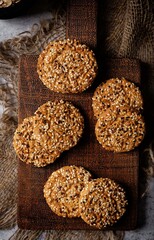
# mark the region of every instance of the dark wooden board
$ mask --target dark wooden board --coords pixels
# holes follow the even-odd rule
[[[107,61],[104,67],[104,76],[95,80],[95,82],[90,89],[80,94],[56,94],[45,87],[39,79],[36,71],[37,57],[39,56],[25,56],[27,55],[21,57],[19,69],[20,69],[19,90],[19,122],[21,122],[24,118],[32,115],[37,108],[39,106],[49,100],[62,99],[71,101],[76,106],[80,109],[85,119],[85,129],[84,134],[79,144],[70,150],[63,153],[54,163],[42,168],[38,168],[26,164],[19,160],[18,169],[18,227],[26,229],[61,229],[65,230],[72,229],[96,229],[89,226],[79,218],[69,219],[56,216],[50,209],[46,203],[43,196],[43,186],[52,172],[61,167],[67,165],[81,165],[93,173],[94,177],[108,177],[117,181],[126,189],[129,202],[128,208],[126,213],[117,224],[109,229],[124,230],[128,230],[136,227],[137,219],[137,207],[138,185],[139,151],[137,149],[128,153],[117,154],[107,151],[105,151],[97,141],[95,136],[94,129],[96,121],[93,115],[91,100],[93,93],[96,87],[104,78],[107,79],[113,77],[124,77],[136,83],[140,83],[140,66],[138,60],[122,59],[114,59]]]

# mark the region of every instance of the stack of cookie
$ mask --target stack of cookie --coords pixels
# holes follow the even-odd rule
[[[121,79],[113,78],[98,86],[94,93],[92,100],[92,105],[95,117],[97,118],[97,122],[95,128],[96,137],[97,139],[104,149],[111,151],[118,152],[127,152],[133,149],[139,145],[143,139],[145,134],[145,125],[143,117],[141,113],[143,109],[143,102],[141,93],[138,87],[133,83],[123,78]]]
[[[81,217],[86,223],[99,229],[107,227],[112,225],[118,221],[122,217],[126,210],[127,202],[124,190],[116,183],[112,180],[107,178],[103,178],[93,179],[90,173],[82,167],[78,166],[65,166],[53,172],[47,181],[44,187],[44,196],[47,203],[53,212],[59,216],[72,218],[73,217]]]
[[[35,115],[24,119],[22,123],[18,127],[15,132],[14,136],[13,145],[19,158],[24,162],[33,164],[38,167],[43,167],[48,164],[52,163],[60,156],[62,152],[68,150],[77,144],[82,135],[84,126],[84,121],[83,117],[77,108],[73,106],[73,104],[69,102],[61,100],[55,100],[54,102],[49,101],[38,108],[34,114]]]

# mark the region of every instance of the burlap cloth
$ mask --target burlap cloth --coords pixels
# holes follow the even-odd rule
[[[61,10],[52,14],[54,18],[42,22],[33,26],[31,32],[22,34],[13,39],[0,43],[0,75],[2,82],[0,89],[0,102],[3,106],[4,110],[0,122],[0,182],[1,188],[0,197],[0,225],[1,229],[12,228],[16,223],[16,219],[17,179],[17,165],[16,156],[12,147],[12,137],[17,125],[17,113],[18,105],[17,98],[18,64],[19,54],[39,54],[40,52],[49,41],[61,38],[65,38],[66,30],[66,23],[65,11]],[[153,176],[153,172],[154,160],[152,139],[154,131],[152,124],[154,117],[153,107],[154,101],[154,79],[153,81],[154,61],[153,46],[154,40],[152,2],[145,0],[113,0],[111,1],[102,1],[102,12],[101,16],[102,28],[102,49],[104,56],[111,57],[121,57],[136,58],[142,61],[144,91],[145,109],[145,116],[147,124],[147,140],[141,158],[141,168],[140,175],[144,172],[148,173],[148,176]],[[42,234],[45,239],[67,239],[96,239],[123,239],[124,232],[100,231],[44,231],[46,232],[19,230],[10,238],[11,240],[24,239],[36,239]],[[140,192],[142,193],[146,190],[145,178],[142,177],[140,181]]]

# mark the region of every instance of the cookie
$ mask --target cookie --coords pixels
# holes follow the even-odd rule
[[[85,222],[91,226],[93,226],[100,229],[112,225],[118,221],[126,211],[126,207],[128,203],[126,199],[125,192],[122,187],[121,187],[116,183],[112,180],[107,178],[100,178],[93,180],[86,184],[86,185],[81,192],[79,202],[79,209],[81,217]]]
[[[103,148],[110,151],[119,152],[125,152],[129,151],[133,149],[139,145],[143,139],[145,134],[145,125],[144,120],[141,114],[137,112],[133,111],[133,112],[128,108],[118,107],[120,108],[111,109],[111,108],[107,110],[102,113],[97,121],[95,128],[95,132],[97,140],[101,144]]]
[[[61,100],[57,100],[53,102],[49,101],[41,106],[36,110],[35,114],[40,121],[41,123],[41,127],[37,133],[36,136],[39,141],[42,137],[42,136],[46,139],[50,139],[51,142],[53,139],[55,149],[59,149],[61,151],[69,150],[70,148],[75,146],[78,142],[82,135],[84,127],[84,119],[79,110],[75,107],[74,107],[72,103],[65,101]]]
[[[39,124],[37,119],[35,115],[31,117],[25,118],[21,124],[19,124],[19,125],[15,132],[13,141],[13,145],[16,152],[19,158],[19,159],[28,164],[30,163],[33,164],[38,167],[42,167],[53,162],[60,156],[61,152],[59,149],[55,149],[50,145],[45,145],[43,141],[42,140],[40,141],[36,140],[35,136],[35,132]]]
[[[80,43],[76,40],[66,39],[68,40],[54,41],[48,44],[44,51],[40,54],[38,59],[37,70],[39,77],[45,86],[51,90],[55,92],[64,93],[77,93],[82,92],[91,86],[92,83],[96,76],[97,72],[97,64],[94,53],[87,46]]]
[[[72,166],[64,166],[51,174],[44,187],[44,196],[46,200],[47,203],[53,212],[59,216],[72,218],[73,217],[80,217],[79,208],[79,199],[81,191],[86,184],[91,180],[91,174],[86,170],[82,167]]]
[[[128,106],[133,110],[138,111],[143,108],[143,101],[141,93],[138,87],[133,83],[129,81],[124,78],[120,79],[116,78],[111,78],[113,79],[110,79],[104,83],[100,84],[95,91],[92,100],[92,105],[95,117],[98,118],[102,112],[102,111],[106,110],[112,106],[113,107],[119,107]]]
[[[27,163],[31,163],[38,167],[42,167],[54,162],[60,155],[64,151],[69,149],[77,144],[82,135],[83,130],[84,126],[84,120],[78,109],[74,107],[71,103],[58,100],[59,101],[48,102],[39,107],[36,111],[34,116],[24,119],[22,124],[19,125],[14,135],[14,139],[13,143],[15,151],[21,160]]]

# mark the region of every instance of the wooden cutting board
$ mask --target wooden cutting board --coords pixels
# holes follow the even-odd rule
[[[75,218],[71,219],[59,217],[52,212],[46,203],[43,196],[43,186],[52,172],[65,165],[80,165],[91,171],[94,177],[108,177],[120,183],[126,190],[129,203],[126,214],[121,218],[119,222],[109,229],[124,230],[129,230],[135,228],[137,221],[138,176],[139,162],[139,153],[137,149],[128,153],[115,154],[102,149],[101,145],[97,142],[94,131],[95,124],[96,122],[94,118],[91,103],[91,99],[96,88],[100,83],[106,79],[113,77],[124,77],[138,84],[140,83],[140,66],[138,60],[123,59],[101,60],[102,56],[99,52],[99,42],[101,45],[97,28],[97,1],[79,0],[67,0],[67,20],[66,27],[67,37],[72,38],[76,38],[90,46],[98,52],[99,66],[100,72],[92,87],[80,94],[56,94],[45,87],[39,79],[36,70],[37,60],[38,56],[22,56],[19,65],[20,72],[19,85],[19,123],[26,117],[33,115],[34,111],[42,104],[49,100],[62,99],[70,101],[79,108],[85,119],[85,129],[83,137],[77,146],[65,152],[52,164],[43,168],[37,168],[19,161],[18,168],[18,227],[26,229],[57,229],[61,230],[76,229],[96,229],[89,226],[79,218]]]
[[[122,217],[120,221],[109,229],[132,229],[136,226],[137,214],[138,179],[139,155],[138,149],[135,150],[128,153],[121,153],[121,154],[105,151],[97,141],[94,132],[95,120],[93,114],[91,103],[91,99],[96,86],[103,80],[101,79],[96,79],[96,81],[90,89],[80,94],[66,94],[64,95],[53,92],[46,88],[39,79],[36,71],[37,57],[39,56],[22,56],[20,62],[19,100],[19,122],[21,122],[24,118],[32,115],[37,108],[39,106],[49,100],[62,99],[71,101],[76,106],[80,109],[85,119],[85,129],[84,134],[79,144],[70,150],[63,153],[54,163],[43,168],[39,168],[29,165],[27,165],[19,160],[18,171],[18,224],[20,228],[31,229],[95,229],[90,227],[79,218],[69,219],[56,216],[50,209],[46,203],[43,196],[43,186],[52,172],[61,167],[67,165],[80,165],[91,171],[94,177],[108,177],[117,181],[126,189],[128,198],[129,204],[126,214]],[[138,84],[140,80],[140,69],[138,61],[126,59],[114,59],[106,62],[106,79],[114,76],[119,77],[125,76],[127,79],[132,80]]]

